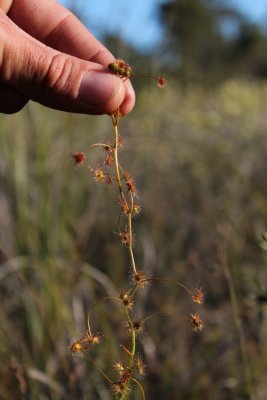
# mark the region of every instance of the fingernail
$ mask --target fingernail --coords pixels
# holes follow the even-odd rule
[[[85,73],[82,79],[79,91],[79,97],[82,102],[99,106],[104,105],[116,94],[120,87],[120,83],[117,77],[111,74],[93,71]]]

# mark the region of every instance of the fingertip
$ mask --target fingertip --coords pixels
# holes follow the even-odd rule
[[[122,115],[126,115],[131,112],[134,107],[135,103],[135,92],[131,83],[128,79],[124,84],[125,88],[125,96],[121,105],[120,108]]]
[[[84,105],[88,105],[89,109],[95,108],[98,114],[111,113],[118,108],[119,108],[124,101],[126,94],[126,90],[125,86],[119,77],[116,76],[105,71],[100,71],[92,70],[86,72],[82,78],[81,84],[79,90],[79,99]]]
[[[102,76],[101,86],[103,86],[103,74],[110,77],[105,81],[111,84],[112,80],[113,80],[112,90],[105,86],[104,92],[110,94],[106,97],[106,100],[108,96],[108,100],[106,102],[102,101],[102,104],[93,104],[96,102],[96,98],[97,97],[93,96],[94,100],[92,100],[92,91],[90,97],[91,105],[94,109],[94,114],[111,114],[119,108],[122,115],[125,116],[131,112],[135,105],[135,92],[131,83],[129,80],[125,81],[115,75],[108,73],[110,72],[104,73],[102,70],[102,73],[97,72],[98,77]],[[99,95],[98,99],[103,99],[103,97]],[[89,113],[92,113],[92,109],[91,107]],[[85,91],[89,94],[88,90]],[[117,83],[114,85],[114,81]]]

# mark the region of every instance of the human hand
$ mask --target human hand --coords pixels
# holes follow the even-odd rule
[[[19,111],[30,99],[49,107],[60,110],[88,114],[98,114],[111,113],[119,107],[122,114],[127,114],[133,108],[135,99],[134,91],[129,80],[124,82],[118,77],[110,72],[107,67],[115,58],[82,24],[73,14],[54,0],[0,0],[0,113],[13,113]]]

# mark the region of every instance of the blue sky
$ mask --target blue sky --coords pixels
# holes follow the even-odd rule
[[[99,38],[101,38],[101,34],[105,31],[116,34],[140,49],[153,49],[161,39],[162,32],[158,23],[156,15],[157,6],[166,0],[136,0],[132,1],[128,0],[58,0],[63,4],[67,6],[71,4],[75,4],[77,8],[83,15],[90,30]],[[252,21],[265,23],[267,27],[267,0],[225,0],[225,4],[234,6],[245,14],[249,16]]]
[[[263,24],[265,20],[266,22],[267,14],[267,0],[232,0],[228,1],[228,3],[233,5],[237,8],[242,11],[246,14],[249,15],[252,20],[258,22],[256,21],[261,21]]]

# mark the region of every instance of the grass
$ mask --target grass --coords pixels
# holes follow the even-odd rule
[[[243,399],[250,398],[246,386],[246,372],[240,349],[240,340],[233,315],[228,283],[218,259],[218,251],[222,231],[234,286],[239,315],[244,331],[244,342],[257,400],[266,398],[265,373],[267,365],[266,338],[267,332],[265,303],[256,302],[257,295],[265,293],[267,280],[265,252],[260,248],[260,233],[266,230],[267,201],[266,168],[267,145],[266,124],[267,85],[263,83],[229,81],[210,93],[194,86],[184,94],[174,82],[160,96],[144,87],[139,94],[137,107],[131,115],[121,122],[126,150],[123,161],[134,174],[141,196],[142,218],[135,221],[136,234],[140,239],[135,252],[149,275],[173,278],[193,287],[200,283],[206,290],[206,306],[203,316],[205,327],[201,335],[196,335],[184,318],[168,318],[162,315],[148,320],[140,341],[149,372],[143,384],[149,399]],[[70,155],[74,151],[86,148],[93,142],[105,142],[111,135],[110,118],[81,116],[46,110],[32,103],[22,113],[12,116],[1,116],[0,153],[0,319],[0,391],[3,399],[111,399],[110,392],[89,361],[72,356],[68,347],[85,327],[88,308],[99,298],[114,293],[113,281],[119,283],[123,291],[126,280],[125,266],[128,262],[124,250],[118,247],[113,232],[116,228],[117,214],[113,209],[118,197],[108,188],[99,188],[91,183],[90,170],[74,168]],[[116,351],[118,344],[126,340],[120,322],[120,316],[112,305],[102,304],[93,315],[94,322],[105,335],[102,350],[93,354],[98,363],[105,368],[120,356]],[[140,295],[138,315],[153,313],[158,310],[176,312],[178,304],[185,315],[191,312],[186,296],[166,284],[154,282]],[[97,165],[99,152],[91,151],[88,163]]]

